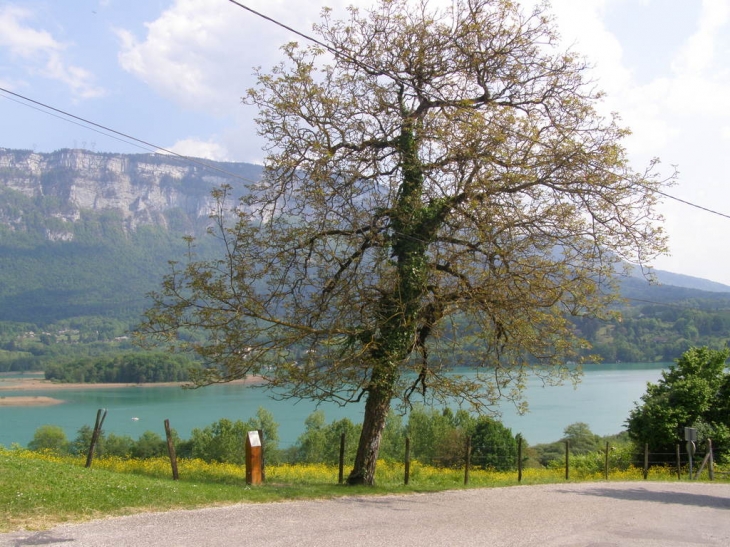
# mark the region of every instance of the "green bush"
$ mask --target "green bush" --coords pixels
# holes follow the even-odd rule
[[[645,394],[641,397],[642,403],[632,410],[627,421],[629,436],[637,444],[637,457],[645,443],[649,445],[653,463],[673,462],[676,443],[683,442],[683,427],[697,428],[698,446],[705,443],[708,438],[712,439],[716,457],[720,461],[730,458],[730,374],[725,371],[725,364],[730,354],[730,350],[726,349],[721,351],[694,347],[685,352],[675,365],[662,372],[662,376],[656,384],[649,383]]]
[[[280,459],[278,429],[278,424],[274,421],[272,413],[263,408],[259,408],[256,417],[244,422],[240,420],[232,421],[224,418],[202,429],[193,429],[191,437],[191,456],[209,462],[245,464],[245,447],[246,437],[249,431],[262,430],[264,434],[265,459],[268,463],[277,463]]]
[[[70,446],[69,442],[64,431],[60,426],[52,425],[43,425],[36,429],[33,438],[28,444],[28,448],[35,451],[50,450],[60,454],[65,454],[69,452]]]
[[[345,433],[345,462],[354,462],[357,441],[359,437],[360,428],[346,418],[326,424],[324,411],[318,410],[309,415],[305,421],[305,432],[298,438],[295,446],[290,452],[290,462],[295,463],[326,463],[332,465],[339,463],[341,435]]]

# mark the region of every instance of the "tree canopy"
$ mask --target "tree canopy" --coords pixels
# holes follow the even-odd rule
[[[527,14],[509,0],[455,0],[448,9],[433,8],[425,1],[380,0],[368,11],[351,8],[347,20],[334,20],[327,9],[314,29],[319,42],[306,48],[292,42],[283,48],[284,61],[270,72],[259,71],[258,84],[243,100],[257,107],[259,132],[267,139],[265,173],[230,214],[228,188],[215,191],[219,205],[212,230],[227,249],[221,260],[178,263],[165,279],[140,329],[143,335],[162,338],[176,348],[196,351],[208,364],[195,379],[201,385],[258,374],[283,396],[366,402],[360,442],[349,482],[372,484],[381,437],[392,402],[420,397],[465,404],[470,410],[489,411],[502,398],[518,403],[529,370],[551,381],[563,379],[572,371],[566,365],[585,344],[570,326],[567,315],[600,315],[614,296],[611,281],[621,260],[643,265],[666,247],[654,208],[661,182],[652,162],[643,173],[632,171],[621,143],[628,131],[595,110],[601,95],[585,77],[586,63],[575,54],[560,49],[554,26],[542,6]],[[476,367],[479,376],[452,374],[453,365]],[[201,330],[208,336],[191,340],[187,333]]]
[[[693,347],[686,351],[675,365],[664,371],[656,384],[648,383],[646,393],[641,397],[642,403],[635,406],[626,422],[630,438],[641,445],[648,443],[652,453],[657,453],[656,460],[674,461],[675,445],[684,440],[683,427],[697,428],[698,440],[701,444],[710,438],[719,459],[730,457],[730,373],[726,372],[726,364],[730,350],[712,350],[705,347]]]

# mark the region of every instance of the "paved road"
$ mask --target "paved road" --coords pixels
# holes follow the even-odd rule
[[[666,547],[691,546],[730,546],[730,485],[713,483],[612,483],[608,482],[483,489],[426,494],[370,497],[350,497],[324,501],[304,501],[263,504],[247,504],[198,510],[143,514],[57,527],[46,532],[18,532],[0,535],[0,546],[127,547],[165,546],[328,547],[388,546],[571,547],[647,546]]]

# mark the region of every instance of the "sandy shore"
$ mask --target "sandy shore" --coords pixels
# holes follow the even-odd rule
[[[63,383],[55,382],[43,379],[32,379],[24,378],[22,379],[10,379],[0,380],[0,391],[38,391],[92,389],[104,389],[155,386],[153,387],[179,386],[185,385],[179,382],[140,384],[130,383]]]
[[[0,397],[0,407],[23,406],[23,407],[30,406],[49,406],[59,404],[65,402],[62,400],[44,396],[12,396],[10,397]]]
[[[5,391],[55,391],[89,389],[110,389],[133,388],[160,387],[180,387],[189,384],[185,382],[136,383],[65,383],[55,382],[39,378],[6,378],[0,380],[0,392]],[[260,383],[262,379],[255,377],[251,377],[244,380],[237,380],[229,383],[234,384],[247,384]]]

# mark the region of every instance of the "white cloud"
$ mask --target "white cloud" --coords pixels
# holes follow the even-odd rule
[[[160,94],[172,99],[182,106],[223,115],[238,107],[241,98],[252,84],[253,67],[260,66],[267,68],[279,59],[279,46],[295,38],[291,33],[230,3],[205,0],[175,0],[174,4],[154,21],[146,23],[147,35],[141,39],[124,29],[116,30],[121,42],[119,61],[122,67],[148,84]],[[311,26],[306,16],[317,17],[319,9],[310,2],[297,4],[298,12],[305,15],[292,22],[291,2],[258,0],[249,3],[254,9],[258,7],[269,16],[285,21],[307,32]]]
[[[727,63],[727,56],[730,49],[728,26],[730,19],[730,0],[703,0],[698,20],[687,20],[687,26],[695,26],[684,43],[679,43],[676,36],[658,36],[647,31],[646,40],[661,39],[664,48],[676,47],[677,53],[672,62],[672,70],[644,83],[627,67],[629,63],[618,39],[605,26],[605,16],[608,6],[623,10],[624,17],[631,17],[631,4],[621,0],[585,0],[578,3],[573,0],[553,0],[553,9],[565,41],[587,57],[595,67],[593,71],[599,87],[607,92],[605,109],[620,112],[624,124],[631,128],[634,134],[626,142],[630,151],[643,158],[660,154],[661,149],[686,133],[686,125],[699,123],[698,117],[713,125],[721,118],[730,116],[730,103],[726,98],[730,93],[730,74]],[[681,5],[660,5],[664,9],[681,9]]]
[[[30,75],[37,75],[61,82],[68,86],[76,97],[85,98],[91,98],[100,96],[104,94],[104,89],[93,84],[93,75],[88,71],[80,67],[72,65],[65,61],[63,55],[66,45],[58,41],[48,32],[44,30],[37,30],[26,24],[26,20],[31,19],[33,14],[28,10],[11,5],[0,6],[0,48],[6,48],[11,56],[22,60],[26,71]]]
[[[213,139],[206,141],[195,138],[190,138],[178,141],[173,145],[167,148],[171,151],[184,156],[209,159],[216,161],[230,161],[230,157],[226,148],[218,143]]]
[[[632,81],[631,71],[623,63],[623,49],[618,39],[605,28],[604,17],[606,6],[608,0],[593,0],[577,2],[573,0],[553,0],[551,12],[555,14],[564,44],[587,58],[589,63],[596,69],[592,72],[600,77],[599,87],[611,96],[619,92]]]
[[[674,71],[681,75],[695,75],[706,73],[713,65],[716,58],[717,40],[724,32],[723,28],[727,23],[730,16],[730,2],[726,0],[703,0],[700,18],[696,31],[685,44],[680,54],[673,64]]]

